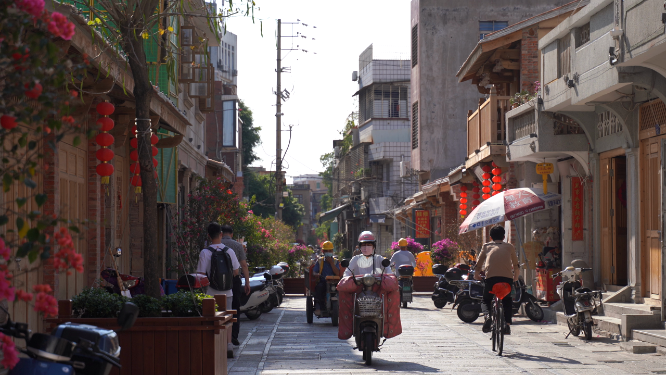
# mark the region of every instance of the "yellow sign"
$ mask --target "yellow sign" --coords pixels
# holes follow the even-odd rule
[[[435,276],[432,272],[432,268],[433,264],[429,251],[424,251],[417,254],[415,258],[416,262],[416,268],[413,276]]]
[[[547,182],[548,174],[552,174],[554,171],[554,165],[551,163],[540,163],[536,165],[536,173],[542,175],[543,185],[543,190],[544,194],[548,194],[547,187]]]
[[[536,173],[541,175],[554,173],[554,165],[551,163],[538,163],[536,167]]]

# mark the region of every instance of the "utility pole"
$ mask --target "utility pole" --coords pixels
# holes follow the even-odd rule
[[[281,109],[282,94],[281,85],[281,74],[282,70],[281,63],[281,19],[277,19],[277,71],[276,108],[276,169],[275,173],[276,183],[275,210],[275,220],[282,220],[282,208],[280,207],[282,195],[281,163],[282,159],[281,150],[281,118],[282,114]]]

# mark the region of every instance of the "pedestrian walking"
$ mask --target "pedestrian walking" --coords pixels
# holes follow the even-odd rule
[[[239,274],[234,277],[233,286],[233,298],[231,306],[237,312],[234,316],[236,320],[232,327],[232,334],[231,341],[233,345],[237,346],[241,345],[238,339],[240,326],[240,315],[239,313],[241,305],[241,293],[250,294],[249,272],[247,262],[247,256],[242,244],[234,240],[233,239],[233,226],[226,224],[221,226],[222,234],[221,243],[233,250],[240,264],[245,281],[245,286],[243,289],[241,275]]]

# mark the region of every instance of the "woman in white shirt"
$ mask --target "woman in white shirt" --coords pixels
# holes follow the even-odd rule
[[[345,271],[343,276],[351,276],[353,274],[357,276],[371,273],[381,274],[383,272],[386,274],[391,274],[393,273],[390,267],[384,268],[381,264],[385,257],[375,253],[376,247],[376,240],[374,235],[369,231],[363,231],[358,240],[361,252],[361,254],[353,257],[350,261],[349,265]]]

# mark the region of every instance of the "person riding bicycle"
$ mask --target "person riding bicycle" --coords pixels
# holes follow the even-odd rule
[[[344,273],[345,277],[353,274],[357,276],[367,274],[372,274],[374,273],[381,274],[383,270],[385,274],[392,274],[390,267],[384,268],[381,264],[384,258],[384,257],[378,254],[375,254],[376,246],[376,239],[373,233],[369,231],[363,231],[358,238],[358,243],[362,254],[353,257]]]
[[[392,256],[390,260],[391,266],[397,272],[398,268],[403,265],[411,265],[412,267],[416,267],[415,259],[413,254],[407,249],[408,243],[403,237],[398,242],[399,250],[395,252]]]
[[[325,241],[322,245],[323,257],[320,257],[315,264],[313,270],[313,276],[320,278],[315,288],[315,315],[320,316],[321,314],[320,308],[324,305],[326,296],[326,276],[340,276],[340,264],[333,256],[333,244],[329,241]]]
[[[519,272],[519,264],[514,246],[503,241],[505,237],[505,229],[500,226],[496,226],[490,229],[490,237],[494,241],[484,244],[479,254],[475,268],[475,280],[481,280],[481,270],[485,271],[485,282],[483,296],[483,301],[486,311],[491,312],[491,303],[494,296],[490,293],[496,283],[507,283],[513,288],[513,282],[518,280]],[[510,335],[510,328],[512,316],[512,298],[510,292],[502,301],[504,312],[506,325],[504,335]],[[485,315],[485,321],[483,325],[482,331],[486,333],[490,332],[492,324],[490,317],[490,313]]]

